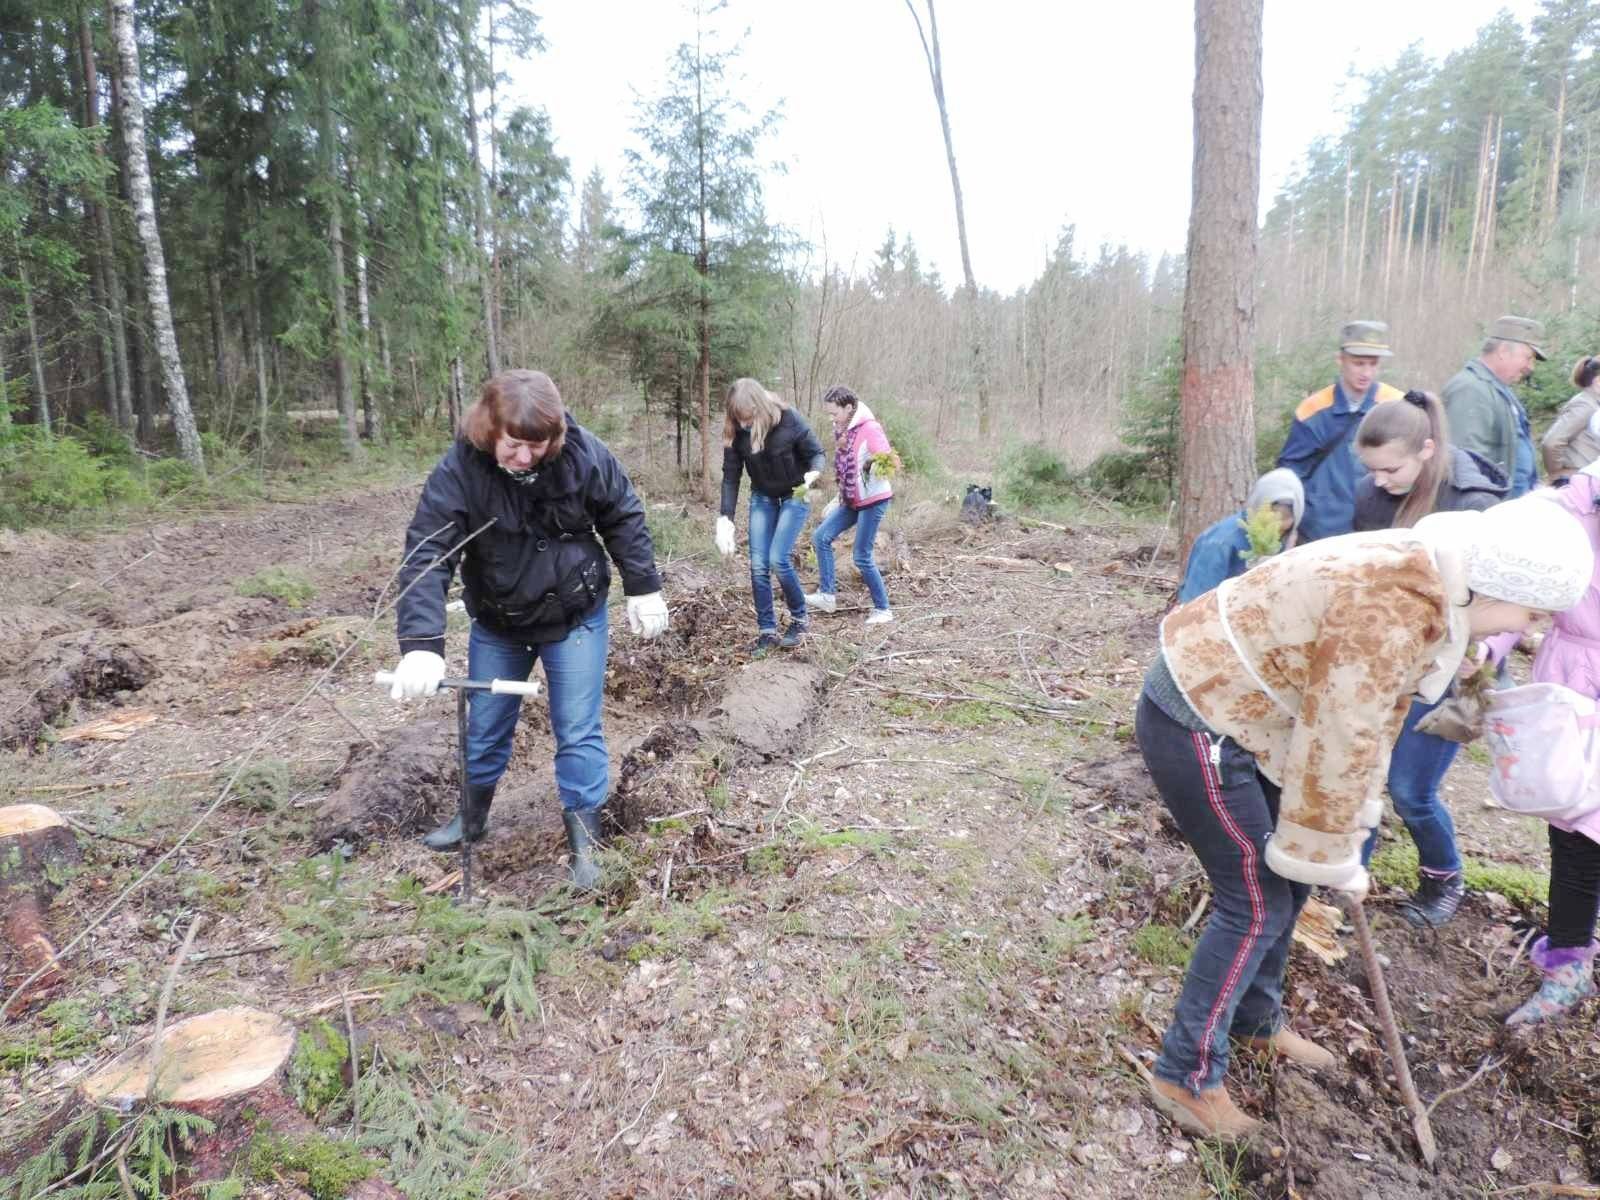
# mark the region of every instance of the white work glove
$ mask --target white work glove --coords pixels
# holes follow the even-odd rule
[[[732,555],[735,551],[735,535],[734,524],[730,518],[723,516],[719,516],[716,521],[714,541],[717,549],[724,557]]]
[[[445,660],[439,655],[430,651],[414,650],[404,654],[393,671],[394,679],[390,694],[392,700],[412,699],[435,695],[445,674],[446,667]]]
[[[821,515],[822,519],[826,520],[837,512],[841,506],[839,498],[835,497],[828,504],[824,509]]]
[[[803,486],[809,490],[815,481],[820,475],[820,471],[816,470],[812,470],[805,473],[803,480]]]
[[[669,611],[661,592],[644,595],[628,597],[626,601],[627,621],[631,632],[646,639],[656,638],[669,627]]]

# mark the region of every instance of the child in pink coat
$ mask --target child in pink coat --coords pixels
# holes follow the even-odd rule
[[[1530,957],[1545,975],[1538,992],[1510,1015],[1506,1024],[1517,1025],[1546,1021],[1564,1015],[1596,992],[1592,962],[1600,946],[1594,939],[1597,915],[1600,910],[1600,809],[1572,822],[1550,820],[1551,875],[1547,932],[1530,950]],[[1577,605],[1557,614],[1534,659],[1533,682],[1562,684],[1587,697],[1600,698],[1600,568]],[[1578,517],[1593,547],[1600,551],[1600,480],[1598,463],[1573,476],[1565,486],[1545,494]],[[1502,635],[1487,642],[1492,660],[1502,660],[1517,640],[1517,635]]]
[[[806,595],[807,607],[822,612],[836,611],[834,542],[847,528],[855,527],[852,559],[868,590],[874,608],[865,621],[869,625],[893,621],[886,588],[873,553],[877,531],[890,506],[893,490],[888,471],[873,469],[874,456],[892,453],[890,441],[871,411],[848,387],[834,386],[822,398],[832,420],[835,437],[835,472],[839,495],[827,506],[812,538],[820,575],[819,592]]]

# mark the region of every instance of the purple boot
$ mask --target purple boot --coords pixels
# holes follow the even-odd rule
[[[1592,940],[1587,946],[1577,947],[1549,948],[1548,937],[1541,937],[1529,951],[1530,960],[1543,971],[1545,977],[1538,991],[1506,1019],[1506,1026],[1530,1025],[1556,1019],[1566,1015],[1596,992],[1592,961],[1600,945]]]

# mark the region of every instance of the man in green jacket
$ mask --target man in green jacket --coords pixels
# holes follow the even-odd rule
[[[1538,475],[1529,419],[1523,404],[1512,389],[1532,372],[1534,361],[1546,359],[1541,347],[1545,332],[1540,321],[1508,314],[1491,323],[1480,356],[1469,362],[1445,385],[1442,396],[1449,421],[1451,440],[1457,446],[1476,453],[1497,466],[1512,483],[1507,497],[1519,496],[1537,486]]]

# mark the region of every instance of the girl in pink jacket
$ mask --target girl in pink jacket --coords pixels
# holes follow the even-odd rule
[[[1592,962],[1600,947],[1594,937],[1600,902],[1600,809],[1572,822],[1550,820],[1551,873],[1547,932],[1530,950],[1530,957],[1545,975],[1538,992],[1510,1015],[1508,1025],[1537,1023],[1564,1015],[1596,991]],[[1590,698],[1600,698],[1600,569],[1600,565],[1577,606],[1555,614],[1531,670],[1534,682],[1562,684]],[[1600,551],[1600,463],[1576,473],[1564,487],[1542,494],[1577,516],[1593,547]],[[1503,635],[1488,641],[1490,656],[1497,662],[1505,657],[1519,635]]]
[[[846,530],[855,526],[852,559],[868,590],[874,608],[865,620],[868,626],[893,621],[886,588],[873,553],[878,528],[890,506],[893,491],[888,472],[872,467],[875,456],[893,453],[888,438],[871,411],[848,387],[834,386],[822,397],[831,417],[835,435],[835,472],[839,495],[827,506],[812,538],[820,575],[819,592],[806,595],[807,608],[830,613],[836,611],[834,541]]]

